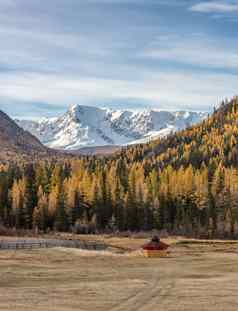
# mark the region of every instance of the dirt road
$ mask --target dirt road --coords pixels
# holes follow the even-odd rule
[[[16,252],[12,251],[0,251],[0,310],[21,311],[25,310],[44,311],[58,310],[63,311],[79,310],[84,311],[159,311],[236,311],[238,304],[238,251],[237,246],[225,245],[180,245],[172,248],[170,257],[165,259],[147,259],[140,256],[136,253],[129,255],[114,255],[107,252],[102,253],[63,249],[20,250]]]

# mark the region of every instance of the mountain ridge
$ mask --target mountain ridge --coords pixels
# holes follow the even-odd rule
[[[20,120],[16,120],[19,126],[30,132],[38,138],[42,143],[51,148],[73,151],[86,147],[91,147],[112,145],[119,146],[140,143],[145,143],[153,139],[187,127],[195,123],[199,122],[207,116],[207,113],[199,112],[177,111],[174,112],[161,110],[149,109],[142,111],[114,110],[90,106],[76,105],[72,105],[65,114],[57,118],[45,118],[38,121]]]

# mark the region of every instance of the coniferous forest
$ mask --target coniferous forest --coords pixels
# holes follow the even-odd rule
[[[56,162],[50,158],[39,161],[12,161],[2,164],[0,170],[0,218],[1,226],[5,228],[32,229],[44,232],[51,230],[61,231],[88,232],[123,231],[145,231],[155,229],[161,230],[166,229],[169,233],[183,234],[200,237],[234,237],[238,236],[238,97],[229,102],[225,102],[209,117],[201,123],[197,125],[159,140],[153,141],[144,145],[138,145],[125,148],[111,156],[103,157],[88,156],[59,158]]]

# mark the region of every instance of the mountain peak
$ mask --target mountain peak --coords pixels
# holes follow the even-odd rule
[[[69,107],[68,112],[76,113],[78,112],[82,112],[99,111],[105,110],[107,109],[100,108],[93,106],[78,104],[74,104]]]

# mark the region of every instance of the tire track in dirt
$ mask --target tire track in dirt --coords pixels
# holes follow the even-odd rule
[[[118,305],[110,309],[110,311],[137,311],[158,310],[158,303],[165,298],[162,297],[164,296],[168,296],[170,293],[174,285],[174,282],[161,282],[161,279],[158,275],[150,284],[138,292],[128,298]]]
[[[159,288],[155,288],[155,289],[149,299],[144,301],[141,301],[141,307],[140,307],[134,310],[141,311],[149,311],[147,310],[153,311],[157,311],[159,306],[160,309],[161,307],[161,306],[165,304],[172,291],[174,287],[174,282],[171,281],[171,283],[162,284],[161,283]]]

